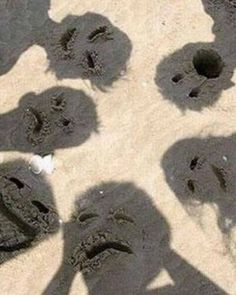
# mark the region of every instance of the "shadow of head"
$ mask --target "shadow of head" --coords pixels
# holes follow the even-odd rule
[[[49,62],[49,70],[55,73],[58,79],[71,78],[80,78],[90,80],[92,84],[102,90],[106,90],[106,87],[110,86],[126,72],[126,65],[131,53],[132,45],[127,35],[115,26],[105,17],[99,14],[89,12],[81,16],[67,16],[61,23],[53,25],[51,29],[45,26],[45,39],[44,44]]]
[[[18,108],[0,117],[1,133],[1,150],[17,150],[23,152],[31,152],[41,154],[51,153],[57,149],[71,147],[80,145],[86,141],[90,136],[92,132],[97,132],[98,123],[96,107],[91,98],[87,96],[84,92],[64,87],[54,87],[39,94],[33,93],[26,94],[20,101]],[[6,135],[10,134],[10,140],[6,144]]]
[[[236,9],[234,1],[202,0],[206,13],[210,14],[214,21],[213,32],[215,36],[214,42],[208,43],[191,43],[176,51],[172,54],[162,59],[156,70],[155,81],[160,91],[166,99],[177,105],[180,110],[184,111],[188,109],[196,111],[200,111],[206,107],[213,106],[219,98],[223,90],[228,89],[235,85],[231,80],[236,64],[236,56],[235,52],[236,46],[235,30],[236,26]]]
[[[43,294],[47,295],[58,294],[65,295],[69,294],[73,279],[78,271],[82,274],[88,290],[88,294],[104,295],[113,294],[119,295],[128,294],[159,294],[163,295],[178,294],[186,295],[191,294],[226,294],[195,269],[170,248],[170,228],[164,217],[157,209],[148,195],[143,190],[128,182],[107,182],[91,188],[78,198],[75,211],[70,221],[64,225],[64,252],[61,266]],[[163,269],[167,270],[174,283],[151,290],[148,287]]]
[[[43,177],[32,175],[28,168],[27,163],[21,160],[17,160],[12,162],[8,162],[0,165],[0,264],[10,259],[32,247],[38,244],[39,242],[57,231],[59,227],[59,219],[57,214],[51,189]]]
[[[69,294],[70,285],[74,276],[77,271],[82,273],[90,294],[126,294],[138,294],[138,290],[146,287],[141,285],[147,283],[159,273],[162,267],[162,254],[168,249],[169,241],[169,227],[163,216],[159,213],[146,193],[142,190],[136,187],[131,183],[108,182],[91,188],[77,199],[76,209],[69,223],[65,224],[64,233],[64,250],[63,265],[44,294],[54,294],[55,286],[63,290],[61,294]],[[63,286],[57,284],[60,280],[65,283]],[[147,264],[149,267],[142,267]],[[67,276],[67,283],[64,282]],[[70,280],[68,278],[70,272]]]
[[[232,229],[235,229],[236,221],[236,186],[235,182],[236,172],[236,159],[235,155],[236,135],[226,137],[211,137],[203,139],[197,138],[191,138],[182,140],[174,144],[165,154],[162,161],[162,166],[164,170],[167,182],[178,198],[190,214],[193,214],[196,209],[205,204],[215,205],[217,208],[216,212],[218,221],[218,225],[223,234],[230,235]]]

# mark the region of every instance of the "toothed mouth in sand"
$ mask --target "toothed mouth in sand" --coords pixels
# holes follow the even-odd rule
[[[104,232],[100,232],[93,235],[91,235],[85,240],[80,243],[75,249],[69,261],[72,266],[80,271],[85,274],[93,272],[100,268],[107,258],[111,256],[123,254],[133,254],[132,248],[130,243],[117,237],[113,237],[115,236],[110,233]]]

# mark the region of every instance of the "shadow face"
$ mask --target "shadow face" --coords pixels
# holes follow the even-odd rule
[[[165,154],[162,161],[162,166],[165,173],[167,182],[189,213],[191,215],[204,204],[211,204],[217,207],[218,226],[224,235],[229,238],[235,230],[236,220],[236,186],[235,182],[236,174],[236,158],[235,154],[236,136],[235,135],[228,137],[210,137],[205,139],[195,138],[191,138],[180,141],[173,145]],[[231,241],[231,254],[235,256],[236,246],[236,241]]]
[[[23,152],[31,152],[45,155],[54,151],[55,149],[71,147],[80,145],[88,139],[92,132],[97,132],[98,123],[97,118],[96,107],[91,98],[85,95],[84,92],[64,87],[54,87],[39,94],[31,93],[26,94],[20,101],[18,108],[6,114],[0,116],[0,124],[1,128],[0,137],[1,139],[0,150],[17,150]]]
[[[126,34],[113,25],[107,18],[95,13],[87,13],[82,16],[68,16],[59,24],[45,25],[43,36],[45,37],[41,44],[46,49],[49,62],[50,62],[49,69],[55,73],[58,79],[69,78],[76,78],[89,79],[93,85],[104,90],[107,86],[111,86],[113,82],[119,78],[126,70],[126,63],[130,56],[132,47],[129,39]]]
[[[48,19],[48,11],[50,7],[50,0],[33,1],[35,0],[1,0],[0,3],[0,75],[6,74],[15,64],[19,58],[22,53],[35,43],[34,39],[38,32],[39,27]]]
[[[36,0],[2,0],[0,6],[0,75],[4,75],[15,65],[21,54],[31,46],[36,44],[43,47],[46,51],[49,62],[49,70],[55,73],[58,79],[73,78],[89,79],[93,85],[103,90],[110,86],[126,72],[126,64],[130,56],[132,48],[131,42],[126,34],[116,27],[104,16],[94,13],[87,13],[81,16],[76,16],[68,15],[61,23],[57,23],[50,19],[48,13],[50,6],[50,0],[34,1]]]
[[[59,226],[59,221],[54,204],[52,192],[49,186],[42,177],[32,175],[24,161],[18,160],[13,162],[9,162],[0,166],[0,264],[19,254],[26,249],[36,245],[41,241],[58,230]]]
[[[205,10],[214,20],[213,32],[215,36],[214,42],[208,43],[191,43],[186,45],[169,56],[164,58],[157,67],[155,81],[165,99],[172,101],[182,110],[190,109],[196,111],[200,111],[205,107],[214,105],[219,98],[222,91],[228,89],[234,85],[231,81],[236,64],[236,13],[236,8],[232,1],[222,1],[202,0]]]
[[[68,294],[76,272],[81,272],[87,286],[89,294],[99,295],[118,294],[158,294],[180,294],[226,294],[189,265],[179,256],[169,248],[170,230],[168,225],[163,216],[158,212],[145,192],[130,183],[120,183],[110,182],[93,187],[78,199],[77,208],[71,220],[64,226],[64,252],[62,265],[43,294]],[[174,281],[175,286],[169,285],[153,290],[148,290],[147,286],[160,272],[164,267]]]

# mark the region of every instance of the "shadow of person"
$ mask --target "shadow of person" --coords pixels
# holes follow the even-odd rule
[[[81,16],[69,15],[59,23],[49,21],[42,29],[41,38],[38,38],[38,44],[46,50],[49,63],[49,70],[55,72],[57,79],[71,78],[76,78],[89,79],[93,85],[102,90],[106,90],[106,87],[110,86],[126,72],[127,68],[126,63],[130,56],[132,48],[131,42],[126,34],[117,27],[112,24],[107,18],[99,14],[88,12]]]
[[[0,3],[0,76],[6,74],[15,65],[21,54],[25,51],[31,46],[35,44],[35,38],[40,28],[48,18],[48,11],[50,7],[50,0],[43,0],[39,1],[29,0],[1,0]]]
[[[162,162],[162,166],[165,173],[166,180],[169,185],[190,215],[198,219],[202,216],[196,216],[201,213],[201,209],[204,204],[209,204],[216,209],[216,214],[218,221],[218,226],[222,233],[231,255],[236,259],[236,240],[232,237],[236,231],[236,186],[235,182],[236,174],[236,158],[235,154],[236,136],[234,133],[232,136],[226,137],[190,138],[179,141],[169,148],[163,157]]]
[[[92,132],[97,132],[98,124],[96,106],[90,97],[86,96],[84,92],[70,88],[64,87],[53,87],[39,94],[31,92],[23,96],[20,101],[18,108],[0,116],[0,150],[3,151],[11,150],[23,152],[31,152],[43,155],[51,153],[57,149],[77,146],[85,142],[90,136]]]
[[[12,68],[19,58],[21,54],[33,45],[37,45],[41,46],[46,50],[49,63],[49,70],[55,73],[58,79],[70,78],[76,79],[78,78],[89,79],[93,85],[100,89],[105,91],[108,86],[112,86],[113,82],[123,76],[127,68],[126,64],[130,56],[132,48],[131,42],[126,34],[115,26],[104,16],[94,13],[89,12],[81,16],[69,15],[59,23],[54,22],[48,15],[50,4],[49,0],[38,1],[30,0],[3,0],[0,4],[0,75],[6,74]]]
[[[156,72],[155,81],[164,98],[169,100],[177,106],[182,111],[189,109],[200,112],[203,108],[214,105],[219,98],[223,90],[230,89],[234,84],[231,80],[236,64],[236,9],[235,5],[232,1],[210,0],[202,0],[203,5],[206,13],[210,15],[214,21],[214,25],[212,30],[215,36],[215,41],[208,43],[189,43],[169,56],[164,58],[157,67]]]
[[[154,206],[150,198],[144,191],[129,183],[107,182],[91,188],[78,198],[76,211],[70,221],[64,225],[64,252],[61,266],[43,293],[45,295],[59,294],[64,295],[69,294],[71,285],[77,272],[81,272],[88,289],[88,294],[100,295],[121,294],[171,294],[175,295],[204,294],[227,294],[189,264],[170,248],[170,229],[165,219]],[[148,286],[162,269],[166,269],[174,283],[149,291]]]
[[[15,160],[17,161],[7,162],[0,165],[0,264],[1,264],[18,255],[30,248],[35,246],[41,241],[56,232],[59,228],[59,219],[57,214],[51,189],[45,179],[41,176],[37,176],[37,177],[30,172],[26,163],[22,160]]]

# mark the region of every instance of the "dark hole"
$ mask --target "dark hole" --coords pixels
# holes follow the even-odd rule
[[[131,254],[133,253],[131,249],[127,246],[120,244],[116,242],[108,242],[101,244],[97,246],[94,246],[91,250],[86,252],[87,257],[88,259],[92,259],[99,254],[109,249],[112,249],[117,250],[123,252],[127,252],[125,253]]]
[[[197,88],[192,89],[190,93],[189,92],[189,97],[194,98],[198,97],[198,96],[200,92],[200,88],[199,87],[195,87]]]
[[[190,169],[193,170],[195,169],[198,163],[199,158],[197,156],[193,158],[190,164]]]
[[[76,28],[70,28],[72,29],[68,29],[62,36],[60,40],[60,43],[63,49],[66,51],[68,50],[68,44],[73,36],[76,30]]]
[[[193,63],[194,67],[199,75],[204,76],[209,79],[219,77],[223,69],[224,65],[222,59],[218,53],[213,50],[199,49],[193,58]]]
[[[226,191],[227,189],[227,185],[225,177],[226,172],[225,174],[225,171],[221,168],[219,168],[213,165],[211,165],[213,173],[214,173],[219,182],[220,186],[223,191]]]
[[[64,119],[63,122],[63,126],[68,126],[70,124],[70,120],[66,119]]]
[[[42,213],[47,214],[49,211],[49,209],[44,205],[40,202],[36,200],[33,200],[31,203],[36,207],[37,207],[38,210]]]
[[[84,222],[89,219],[96,217],[97,217],[99,216],[95,213],[84,213],[79,216],[79,220],[80,222]]]
[[[88,37],[89,40],[91,41],[97,37],[97,36],[106,32],[107,30],[107,26],[100,26],[100,27],[94,30]]]
[[[115,216],[115,219],[119,220],[117,221],[121,220],[125,222],[135,223],[134,222],[134,221],[131,217],[126,215],[122,213],[115,213],[114,218]]]
[[[32,114],[34,122],[34,133],[37,133],[41,131],[43,125],[43,121],[39,112],[35,109],[31,107],[27,110]]]
[[[90,52],[87,51],[86,54],[88,66],[90,68],[94,68],[95,66],[95,64],[92,56]]]
[[[183,79],[183,75],[181,74],[176,74],[172,79],[172,80],[174,83],[178,83],[179,81]]]
[[[8,179],[15,184],[18,188],[18,189],[22,189],[24,187],[24,183],[23,183],[19,180],[16,178],[12,177]]]
[[[195,188],[193,180],[189,179],[191,180],[188,180],[187,184],[190,191],[193,193],[195,192]]]

